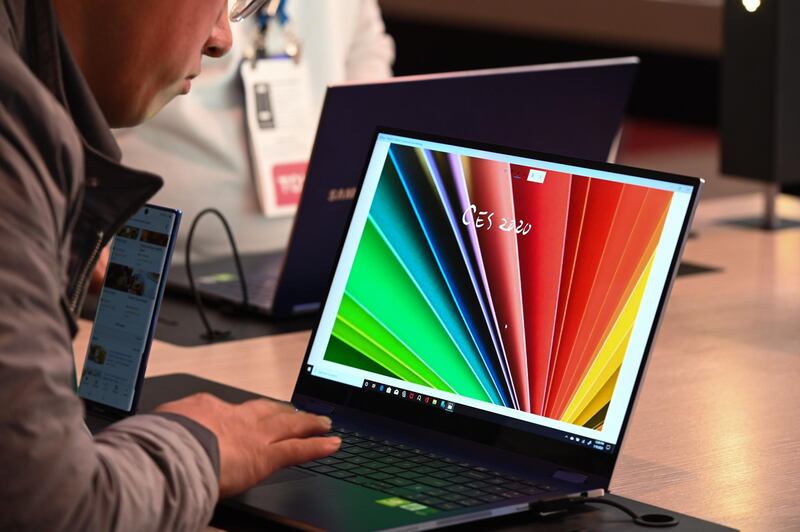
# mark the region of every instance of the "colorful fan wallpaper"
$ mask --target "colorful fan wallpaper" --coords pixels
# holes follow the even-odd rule
[[[324,356],[326,360],[601,431],[672,198],[672,192],[393,144],[390,148]]]

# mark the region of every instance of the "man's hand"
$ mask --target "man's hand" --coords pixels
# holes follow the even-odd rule
[[[337,451],[342,443],[339,437],[318,437],[331,429],[331,422],[329,418],[296,411],[293,407],[279,402],[260,399],[237,405],[227,403],[209,394],[202,393],[159,406],[156,411],[180,414],[201,424],[217,435],[220,454],[220,497],[228,497],[246,490],[281,468],[321,458]]]

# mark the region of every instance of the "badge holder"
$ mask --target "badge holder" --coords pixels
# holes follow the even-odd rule
[[[306,66],[300,59],[301,48],[299,40],[288,23],[281,25],[285,42],[283,55],[269,55],[266,46],[266,30],[270,20],[275,21],[275,16],[264,22],[240,67],[241,78],[243,83],[246,120],[251,158],[251,165],[261,210],[266,217],[292,216],[296,211],[302,190],[311,149],[314,131],[310,77]]]

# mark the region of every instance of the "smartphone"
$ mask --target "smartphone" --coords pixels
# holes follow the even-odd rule
[[[181,216],[178,210],[147,204],[128,220],[112,239],[109,259],[93,325],[77,394],[85,401],[87,417],[94,414],[112,421],[135,413],[144,378],[149,353],[154,335]]]

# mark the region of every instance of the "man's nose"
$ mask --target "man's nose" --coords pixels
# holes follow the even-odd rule
[[[232,47],[232,35],[230,25],[227,14],[227,10],[223,10],[213,28],[208,40],[207,40],[203,49],[203,54],[212,57],[216,58],[224,56]]]

